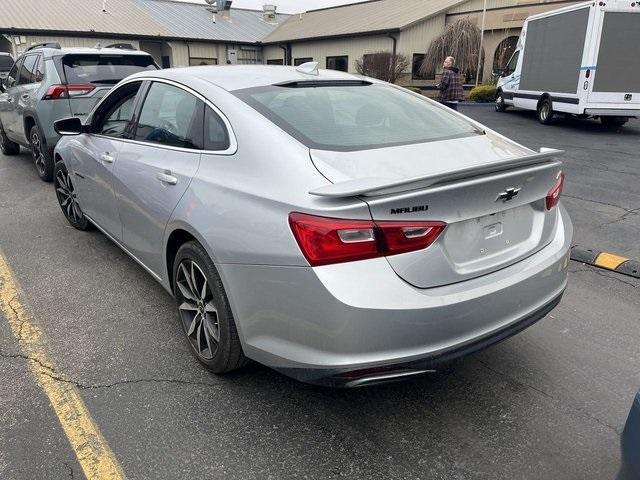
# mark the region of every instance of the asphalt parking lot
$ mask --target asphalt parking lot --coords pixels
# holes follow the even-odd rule
[[[155,281],[98,231],[82,233],[69,226],[58,208],[52,186],[40,182],[27,151],[16,157],[0,157],[0,250],[19,285],[23,305],[43,333],[44,345],[56,368],[49,372],[54,381],[74,385],[128,479],[220,478],[248,479],[327,478],[408,479],[613,479],[619,463],[619,436],[635,392],[640,388],[640,280],[572,262],[569,286],[562,303],[550,316],[512,339],[468,358],[451,373],[427,376],[408,382],[355,390],[332,390],[298,383],[257,364],[225,377],[209,375],[190,355],[170,297]],[[463,112],[529,147],[564,148],[567,180],[563,199],[576,226],[574,243],[640,259],[640,121],[635,120],[618,132],[605,132],[598,122],[570,120],[554,126],[540,126],[531,112],[494,113],[490,106],[467,106]],[[49,479],[82,478],[82,470],[48,399],[29,372],[30,360],[21,350],[7,321],[0,317],[0,479]]]

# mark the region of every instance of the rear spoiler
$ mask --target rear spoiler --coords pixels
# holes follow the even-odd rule
[[[343,197],[380,195],[396,189],[396,187],[407,187],[402,190],[408,190],[416,188],[424,188],[456,180],[505,171],[527,166],[549,162],[555,157],[563,155],[565,151],[548,148],[541,148],[539,153],[497,161],[489,164],[472,166],[454,171],[440,172],[414,177],[393,180],[377,178],[369,178],[357,179],[323,186],[309,191],[311,195],[336,198]]]

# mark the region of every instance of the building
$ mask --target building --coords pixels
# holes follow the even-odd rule
[[[308,61],[318,61],[321,67],[356,72],[356,63],[363,55],[381,51],[394,52],[405,55],[412,62],[399,83],[417,85],[433,83],[432,79],[423,78],[418,71],[428,47],[435,38],[442,34],[446,26],[465,16],[470,16],[481,26],[484,0],[372,0],[367,2],[311,11],[298,15],[292,15],[264,39],[263,55],[267,63],[278,64],[298,64]],[[494,65],[503,66],[513,51],[525,19],[529,16],[579,2],[563,0],[486,0],[485,30],[484,43],[485,60],[482,75],[484,79],[489,79]]]
[[[128,44],[152,54],[158,64],[167,67],[208,64],[263,63],[261,41],[288,17],[268,8],[263,11],[231,9],[231,1],[218,1],[215,9],[201,3],[187,3],[168,0],[66,0],[62,1],[40,0],[0,0],[0,51],[10,52],[15,57],[34,44],[46,42],[57,42],[63,47],[92,47],[97,45],[106,46],[119,43]]]
[[[367,54],[381,51],[394,52],[404,55],[412,62],[400,79],[400,84],[421,86],[433,84],[434,80],[420,76],[419,67],[431,42],[440,35],[448,25],[465,16],[471,17],[481,26],[485,0],[371,0],[359,3],[311,11],[292,16],[276,14],[274,5],[266,5],[263,11],[231,9],[231,0],[209,0],[216,5],[215,10],[203,4],[161,0],[0,0],[0,51],[12,52],[14,57],[35,43],[57,42],[64,46],[105,46],[117,43],[126,43],[152,54],[160,66],[167,67],[206,64],[243,63],[259,63],[297,65],[309,61],[318,61],[321,67],[356,72],[356,61]],[[504,66],[516,45],[524,20],[529,16],[578,2],[574,0],[486,0],[484,47],[485,59],[482,77],[489,80],[494,66]]]

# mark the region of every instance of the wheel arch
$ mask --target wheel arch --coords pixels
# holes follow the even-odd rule
[[[173,266],[178,251],[183,244],[192,241],[198,242],[205,250],[215,265],[219,264],[210,247],[198,233],[194,228],[187,224],[182,222],[168,225],[165,231],[164,254],[164,263],[166,270],[167,287],[172,294],[174,293],[173,282]],[[226,283],[222,273],[218,268],[218,272],[224,284]]]
[[[550,94],[545,92],[545,93],[542,94],[538,100],[536,107],[538,109],[543,101],[547,99],[552,103],[552,99]]]

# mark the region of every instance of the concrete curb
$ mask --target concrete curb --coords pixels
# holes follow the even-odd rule
[[[640,279],[640,261],[634,260],[607,252],[590,249],[576,245],[572,247],[571,254],[571,260],[587,264],[612,271]]]

